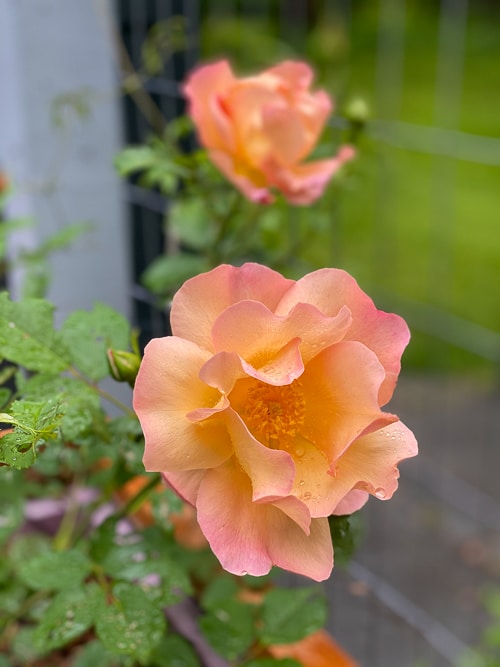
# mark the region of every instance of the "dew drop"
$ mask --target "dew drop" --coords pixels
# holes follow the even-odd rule
[[[15,328],[15,326],[16,326],[14,322],[9,322],[8,326],[10,327],[8,328]]]
[[[384,499],[386,496],[385,490],[381,488],[377,488],[375,491],[375,496],[380,499]]]
[[[304,455],[306,451],[304,446],[300,446],[300,445],[295,447],[295,454],[298,458],[302,458]]]
[[[312,494],[309,492],[305,492],[303,496],[303,500],[311,500],[312,498]]]
[[[304,486],[305,482],[303,479],[299,481],[299,486]]]

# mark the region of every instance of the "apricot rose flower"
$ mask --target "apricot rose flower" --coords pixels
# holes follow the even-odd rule
[[[328,577],[333,567],[333,552],[327,517],[332,514],[349,514],[361,508],[370,493],[381,499],[389,499],[397,488],[398,462],[417,453],[415,437],[395,416],[380,409],[392,396],[400,368],[400,357],[409,339],[409,331],[401,317],[378,310],[352,277],[342,270],[320,269],[294,282],[264,266],[250,263],[237,268],[226,264],[188,280],[174,296],[171,314],[172,336],[152,340],[147,346],[135,386],[134,405],[145,435],[144,465],[148,471],[160,471],[169,485],[196,509],[200,527],[223,567],[234,574],[264,575],[275,565],[320,581]]]
[[[329,180],[342,164],[354,156],[354,149],[344,145],[335,157],[309,162],[303,162],[314,148],[332,109],[332,103],[325,91],[310,92],[313,75],[311,68],[303,62],[286,61],[257,75],[239,79],[235,77],[228,62],[223,60],[199,68],[191,74],[183,89],[189,103],[189,112],[196,125],[201,143],[208,151],[209,157],[222,173],[252,201],[266,203],[272,201],[271,189],[279,190],[292,204],[309,204],[320,196]]]

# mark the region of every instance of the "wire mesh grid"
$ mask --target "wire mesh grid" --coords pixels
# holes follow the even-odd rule
[[[149,29],[157,22],[179,14],[187,18],[189,47],[166,62],[162,75],[147,81],[148,90],[168,120],[184,110],[178,84],[204,52],[212,30],[216,38],[225,19],[234,51],[245,50],[244,23],[259,18],[269,25],[283,52],[291,45],[299,55],[312,27],[323,21],[326,9],[342,24],[346,41],[351,44],[360,7],[370,4],[375,32],[370,87],[375,116],[366,126],[366,134],[375,147],[375,185],[369,243],[370,280],[383,307],[396,309],[406,317],[412,329],[438,342],[437,354],[450,359],[456,349],[483,361],[488,370],[500,361],[500,334],[474,317],[453,307],[449,295],[456,290],[460,265],[456,194],[464,182],[461,170],[464,163],[498,171],[500,164],[500,132],[464,130],[461,124],[464,83],[470,51],[470,30],[479,13],[492,10],[487,1],[469,7],[466,0],[446,0],[424,3],[434,17],[432,44],[435,53],[434,90],[426,122],[407,120],[403,114],[412,66],[407,63],[408,37],[419,3],[395,0],[366,3],[344,0],[317,2],[302,0],[227,0],[223,2],[119,0],[119,11],[123,38],[134,62],[139,63],[141,47]],[[500,497],[498,486],[500,415],[497,389],[469,374],[424,372],[403,374],[392,408],[413,428],[420,442],[421,456],[402,465],[402,485],[390,504],[372,501],[363,512],[363,537],[352,564],[336,571],[327,585],[330,604],[329,630],[363,665],[404,667],[457,665],[467,649],[478,641],[487,619],[480,600],[483,587],[500,585]],[[425,160],[430,175],[423,208],[429,230],[429,251],[423,264],[399,268],[420,272],[418,279],[424,287],[418,297],[391,290],[392,266],[404,263],[403,242],[390,203],[400,189],[405,194],[398,163],[390,159],[393,151],[402,151],[410,161]],[[136,278],[154,257],[168,249],[164,231],[165,200],[130,183],[126,192],[130,203],[134,274]],[[137,320],[146,339],[166,333],[167,320],[137,283],[133,289]],[[149,131],[137,108],[127,99],[124,108],[127,143],[142,141]],[[341,203],[336,210],[339,235],[333,256],[337,262],[347,261],[342,231],[348,224],[349,208]],[[355,63],[347,54],[341,73],[346,96],[355,77]],[[255,49],[245,59],[259,61],[266,49],[264,34],[254,35]],[[339,114],[332,123],[336,140],[347,122]],[[487,279],[477,276],[475,290],[487,288]],[[471,236],[467,248],[474,262],[475,247]],[[499,306],[498,295],[491,294],[490,308]]]

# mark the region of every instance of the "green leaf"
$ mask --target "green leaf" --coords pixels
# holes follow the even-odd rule
[[[24,520],[24,502],[22,498],[18,497],[10,498],[10,499],[2,497],[0,500],[0,544],[4,542],[14,531],[21,526]]]
[[[179,253],[179,254],[168,256],[162,256],[153,261],[144,272],[141,277],[141,281],[144,286],[153,293],[160,296],[164,296],[169,292],[177,288],[186,280],[209,269],[209,265],[206,259],[203,257],[186,253]]]
[[[73,663],[73,667],[116,667],[116,660],[112,657],[109,654],[104,647],[99,641],[95,640],[86,644]]]
[[[60,430],[62,438],[67,442],[79,442],[81,438],[90,432],[98,433],[102,428],[105,417],[100,405],[100,399],[97,393],[84,382],[71,377],[41,373],[27,379],[17,378],[18,389],[25,399],[38,401],[47,396],[59,396],[59,402],[64,413],[60,423]]]
[[[66,645],[87,631],[94,623],[104,608],[105,602],[105,597],[103,592],[97,584],[91,583],[84,588],[62,592],[55,597],[46,609],[41,621],[34,634],[34,642],[36,647],[43,651],[56,649]]]
[[[0,421],[12,425],[15,431],[0,438],[0,461],[19,469],[31,466],[35,460],[37,446],[54,439],[58,436],[58,430],[63,413],[60,405],[56,398],[52,398],[44,402],[35,402],[23,400],[14,402],[11,406],[10,413],[0,413]]]
[[[0,667],[12,667],[12,663],[4,656],[0,656]]]
[[[161,163],[150,168],[144,172],[139,181],[139,184],[144,187],[152,189],[157,186],[161,192],[166,195],[172,195],[177,191],[179,179],[171,164],[167,163]]]
[[[2,614],[15,616],[21,613],[22,608],[27,596],[27,590],[17,579],[12,578],[9,586],[5,587],[5,589],[0,590],[0,608]]]
[[[265,596],[261,611],[261,619],[262,623],[259,629],[259,637],[264,645],[292,643],[301,639],[324,626],[326,619],[326,602],[324,597],[318,593],[318,589],[314,587],[306,587],[293,589],[273,589]]]
[[[60,332],[61,337],[68,349],[74,365],[86,375],[96,381],[109,375],[106,351],[108,347],[123,349],[127,348],[130,340],[130,328],[128,322],[122,315],[106,305],[97,303],[92,311],[88,312],[79,310],[75,311],[67,318]]]
[[[355,550],[359,529],[356,531],[351,528],[351,521],[352,517],[344,515],[340,516],[330,515],[328,519],[330,530],[335,551],[335,561],[336,565],[346,565],[350,560]]]
[[[155,667],[200,667],[201,664],[194,650],[188,642],[178,635],[169,635],[161,640],[160,644],[156,647],[151,656],[150,660],[150,664]]]
[[[11,653],[16,665],[29,665],[42,655],[44,653],[36,647],[34,640],[35,627],[31,626],[27,626],[25,627],[21,627],[14,637],[10,647]]]
[[[10,390],[6,388],[0,387],[0,408],[3,408],[8,402],[10,398],[11,394]]]
[[[24,481],[24,477],[12,469],[7,469],[2,471],[2,482],[0,486],[0,544],[4,542],[7,538],[21,526],[24,521],[24,506],[26,487]],[[5,561],[0,561],[3,565]]]
[[[23,582],[35,590],[55,590],[60,591],[78,588],[91,571],[91,562],[81,551],[74,549],[60,552],[50,551],[44,551],[33,557],[26,557],[18,566],[18,575]]]
[[[25,559],[28,553],[31,558],[40,554],[50,551],[50,541],[48,537],[39,533],[18,534],[9,544],[8,557],[11,563],[16,566]]]
[[[116,579],[123,580],[141,582],[141,587],[149,599],[159,604],[172,604],[178,600],[181,591],[185,593],[190,592],[190,583],[184,571],[167,553],[159,552],[150,553],[145,542],[141,541],[128,545],[124,544],[114,545],[109,549],[101,564],[106,574]],[[151,585],[140,581],[152,575],[157,575],[158,581]]]
[[[228,600],[236,599],[239,589],[235,579],[229,576],[223,576],[223,575],[214,579],[207,587],[204,591],[201,600],[202,607],[206,610],[216,610]]]
[[[212,647],[221,655],[229,660],[234,660],[243,654],[253,643],[255,637],[253,611],[252,607],[236,600],[227,600],[216,608],[200,618],[200,628],[203,634]]]
[[[172,204],[168,214],[168,219],[169,225],[180,242],[196,250],[203,249],[215,242],[216,230],[207,212],[206,205],[202,199],[190,197],[185,199],[179,199]]]
[[[146,662],[155,648],[159,643],[166,630],[166,621],[163,613],[159,607],[149,600],[143,591],[135,585],[124,583],[119,583],[114,587],[113,592],[114,599],[113,603],[105,608],[97,620],[96,627],[97,635],[107,650],[116,654],[129,655],[142,662]]]
[[[154,150],[149,146],[142,145],[140,146],[135,146],[127,147],[116,155],[114,161],[115,167],[121,176],[127,176],[136,172],[141,171],[153,165],[156,160],[156,155]]]
[[[1,293],[0,298],[0,355],[9,360],[31,371],[61,372],[70,366],[70,356],[60,336],[53,328],[53,313],[54,307],[49,303],[40,299],[28,299],[18,302],[10,301],[6,293]]]

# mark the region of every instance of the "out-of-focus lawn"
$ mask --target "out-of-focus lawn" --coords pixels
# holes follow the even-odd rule
[[[358,160],[349,166],[340,182],[330,188],[328,196],[312,208],[293,215],[320,231],[301,251],[310,266],[338,265],[350,270],[367,291],[389,293],[439,307],[466,320],[500,332],[500,168],[391,146],[370,138],[370,126],[360,142]],[[443,107],[436,109],[436,84],[439,13],[424,2],[409,3],[405,21],[402,87],[392,107],[385,97],[391,95],[391,81],[377,80],[378,2],[354,2],[349,26],[343,24],[334,1],[313,30],[297,29],[293,33],[269,14],[238,19],[234,13],[208,15],[203,32],[203,57],[228,56],[241,74],[253,71],[286,57],[306,59],[316,67],[318,82],[336,97],[340,115],[351,98],[361,96],[367,101],[373,118],[432,126],[439,120],[439,126],[468,133],[500,138],[500,11],[486,10],[484,3],[470,4],[463,60],[451,58],[447,77],[453,79],[457,70],[463,81],[458,110],[451,104],[441,88],[437,93]],[[472,357],[416,332],[408,361],[428,367],[482,366]],[[325,140],[338,143],[345,137],[339,130],[330,130]]]

